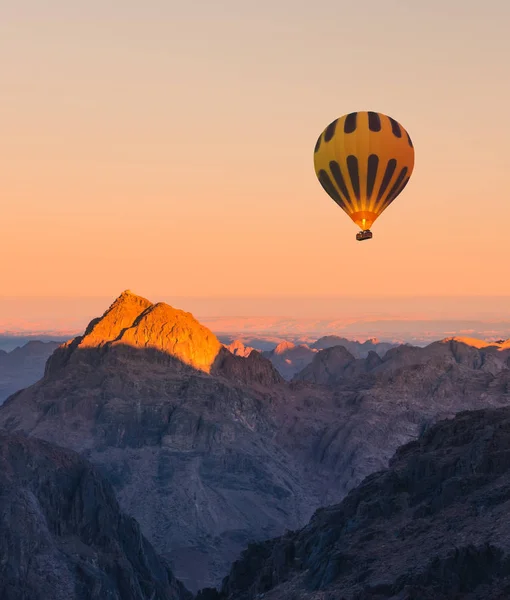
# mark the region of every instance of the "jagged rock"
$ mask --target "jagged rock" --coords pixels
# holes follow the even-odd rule
[[[225,349],[222,349],[213,368],[213,374],[225,376],[228,379],[241,384],[251,385],[260,384],[267,387],[282,383],[283,380],[281,376],[268,359],[264,358],[259,352],[252,352],[246,358],[242,356],[236,356]]]
[[[229,344],[225,346],[233,355],[239,356],[247,358],[251,353],[253,351],[257,351],[253,347],[247,346],[240,340],[234,340]]]
[[[192,596],[173,576],[166,561],[157,554],[142,534],[135,520],[121,513],[111,487],[90,464],[71,451],[56,447],[42,441],[0,432],[0,597],[4,600],[81,600],[85,599],[138,600],[191,600]]]
[[[102,317],[92,320],[84,334],[75,345],[81,348],[102,346],[107,343],[118,339],[126,329],[133,327],[136,320],[141,315],[148,309],[152,308],[153,304],[148,300],[134,294],[129,290],[125,290],[112,304],[105,312]]]

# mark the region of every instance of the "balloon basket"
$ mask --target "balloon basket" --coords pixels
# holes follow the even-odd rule
[[[362,241],[367,240],[372,238],[373,236],[372,232],[369,230],[365,230],[358,232],[356,235],[356,240],[358,241]]]

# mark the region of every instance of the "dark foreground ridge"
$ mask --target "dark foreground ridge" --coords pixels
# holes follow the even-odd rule
[[[440,422],[417,440],[399,448],[387,469],[369,476],[338,505],[319,510],[304,529],[248,548],[224,581],[221,592],[205,590],[197,596],[199,600],[248,600],[259,598],[266,600],[452,600],[502,600],[510,597],[510,408],[460,413],[454,420]]]
[[[36,439],[0,433],[0,599],[8,600],[190,600],[192,596],[173,576],[165,560],[158,556],[142,534],[136,520],[121,513],[111,487],[90,464],[75,453]]]

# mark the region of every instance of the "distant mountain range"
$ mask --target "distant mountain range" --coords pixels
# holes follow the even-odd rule
[[[329,335],[322,337],[310,344],[301,344],[297,345],[287,341],[279,343],[274,350],[263,352],[263,356],[269,359],[285,379],[290,380],[312,362],[318,351],[330,348],[337,346],[341,346],[347,350],[356,358],[366,358],[370,352],[374,352],[382,356],[390,349],[396,346],[396,344],[386,343],[382,343],[375,339],[366,340],[365,342],[352,341],[338,336]],[[237,340],[237,344],[242,343]]]
[[[368,475],[385,468],[397,447],[416,439],[441,419],[453,417],[460,411],[508,406],[510,402],[510,343],[450,337],[423,347],[385,344],[373,340],[363,343],[331,338],[300,345],[285,344],[266,353],[237,342],[228,347],[189,313],[142,298],[126,290],[100,318],[92,320],[82,335],[58,347],[48,360],[42,380],[12,395],[0,409],[0,425],[7,433],[33,436],[76,450],[93,463],[113,485],[122,510],[137,519],[143,533],[189,590],[217,586],[245,546],[304,527],[317,508],[338,503]],[[239,593],[229,598],[250,598],[266,584],[268,591],[282,582],[274,575],[271,580]],[[238,570],[228,578],[234,590]]]
[[[46,361],[61,343],[50,341],[46,342],[38,341],[29,341],[29,342],[8,352],[0,349],[0,404],[9,396],[15,392],[32,384],[39,380],[43,376]]]
[[[436,340],[455,336],[487,339],[510,338],[510,319],[492,318],[484,319],[451,318],[445,319],[417,317],[398,318],[394,317],[379,317],[327,319],[250,317],[208,317],[201,321],[213,330],[221,341],[228,344],[237,338],[246,345],[263,350],[270,350],[283,341],[290,341],[297,345],[304,343],[309,345],[321,337],[332,335],[353,340],[365,340],[377,337],[380,341],[396,344],[406,343],[423,346]]]
[[[53,334],[35,333],[29,334],[17,332],[4,332],[0,334],[0,352],[10,352],[15,349],[23,346],[30,342],[57,342],[61,343],[77,335],[77,333],[71,334],[66,334],[62,332],[57,332]]]

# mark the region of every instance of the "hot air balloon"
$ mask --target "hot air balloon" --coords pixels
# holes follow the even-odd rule
[[[397,121],[386,115],[375,112],[366,111],[351,113],[338,118],[327,126],[318,138],[314,153],[314,161],[315,171],[320,183],[326,192],[348,215],[362,230],[355,237],[359,241],[372,238],[371,226],[382,213],[399,195],[407,184],[414,168],[414,148],[409,134]]]

